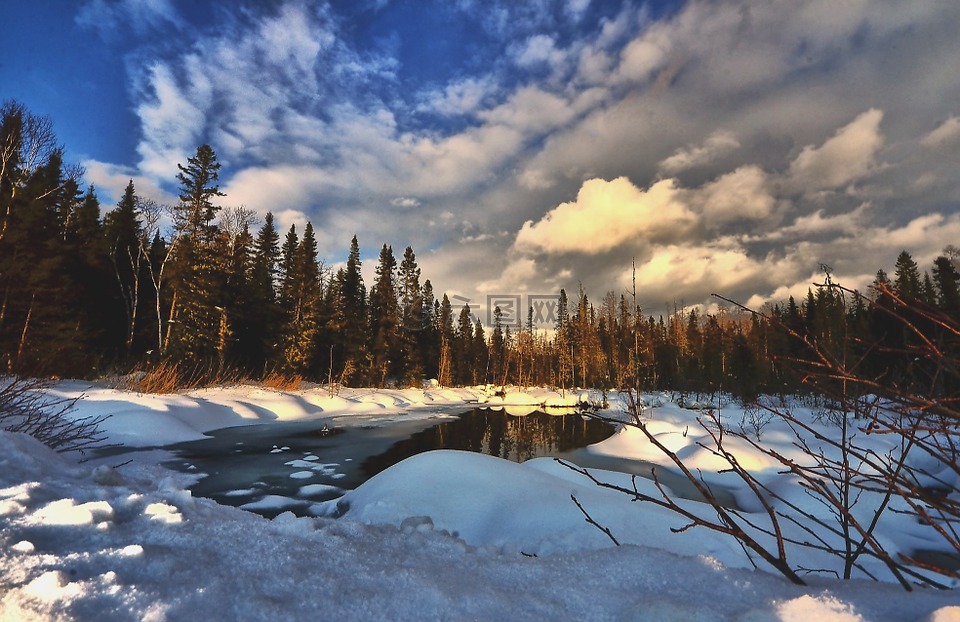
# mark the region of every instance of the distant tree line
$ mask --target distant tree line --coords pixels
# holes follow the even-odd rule
[[[863,368],[901,383],[932,370],[916,369],[909,355],[912,336],[877,313],[874,306],[916,302],[960,318],[956,248],[948,247],[924,274],[906,250],[897,257],[893,280],[880,270],[873,301],[829,287],[812,287],[804,300],[773,305],[758,315],[728,305],[710,313],[679,308],[666,316],[644,316],[634,294],[607,293],[596,306],[581,287],[573,300],[560,290],[552,330],[536,330],[531,307],[524,324],[505,326],[503,311],[494,308],[490,336],[467,304],[455,310],[446,294],[437,296],[429,279],[423,280],[413,249],[407,246],[399,260],[390,245],[381,246],[373,284],[367,289],[362,276],[359,242],[354,235],[346,264],[335,271],[319,259],[313,224],[279,233],[271,213],[258,223],[249,209],[222,206],[218,178],[220,166],[213,148],[204,144],[178,170],[178,203],[167,207],[140,196],[131,180],[118,203],[104,214],[93,186],[81,188],[82,169],[65,164],[49,118],[34,115],[15,101],[0,107],[0,371],[22,375],[86,377],[168,363],[204,370],[230,370],[254,378],[276,373],[354,385],[416,386],[434,377],[443,385],[505,384],[664,389],[693,392],[725,391],[749,398],[760,392],[798,391],[802,379],[788,373],[786,364],[804,345],[783,328],[863,357]],[[884,291],[895,293],[898,301],[884,299]]]

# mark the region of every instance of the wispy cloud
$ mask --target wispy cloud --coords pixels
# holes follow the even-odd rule
[[[701,302],[713,288],[743,299],[765,300],[803,289],[821,260],[853,280],[866,278],[905,247],[926,259],[958,232],[956,201],[960,180],[950,157],[960,143],[959,75],[950,68],[960,65],[960,6],[916,2],[907,7],[880,2],[688,2],[658,21],[638,2],[615,8],[578,0],[562,3],[463,0],[429,6],[452,20],[470,20],[478,34],[468,44],[478,61],[426,82],[415,81],[417,67],[403,67],[396,49],[428,42],[364,39],[336,8],[323,3],[285,2],[249,6],[213,31],[186,32],[169,3],[92,1],[80,15],[106,23],[122,11],[151,10],[158,21],[170,24],[182,44],[175,50],[142,50],[131,62],[135,107],[141,123],[139,174],[161,184],[173,181],[177,165],[202,142],[210,141],[225,164],[223,185],[228,201],[285,214],[285,222],[322,221],[321,252],[341,253],[354,231],[373,249],[382,242],[414,246],[438,288],[467,293],[489,288],[583,282],[596,290],[620,289],[635,257],[644,298]],[[390,9],[386,4],[363,15],[371,22]]]
[[[103,39],[112,40],[131,34],[141,36],[170,29],[180,29],[183,25],[183,20],[170,0],[90,0],[81,6],[76,15],[76,24],[94,29]]]

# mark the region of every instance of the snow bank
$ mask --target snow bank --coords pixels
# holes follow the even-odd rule
[[[743,620],[955,620],[955,594],[929,591],[908,594],[888,585],[856,582],[799,589],[770,574],[728,568],[709,555],[683,557],[649,546],[626,546],[532,558],[510,542],[540,526],[546,530],[575,525],[570,517],[552,517],[547,493],[535,498],[517,499],[541,486],[559,493],[571,486],[548,470],[519,465],[507,468],[496,459],[445,452],[406,465],[376,485],[383,486],[407,469],[406,476],[419,477],[458,465],[458,484],[477,484],[486,496],[496,492],[494,482],[527,477],[532,483],[506,486],[499,503],[488,509],[472,499],[472,490],[457,487],[409,501],[414,510],[435,510],[445,503],[453,512],[458,497],[462,516],[484,514],[482,535],[506,543],[476,546],[447,532],[441,523],[420,513],[395,525],[281,515],[273,520],[190,496],[177,478],[155,466],[130,464],[107,485],[102,470],[77,467],[26,436],[0,432],[0,502],[7,504],[0,515],[0,620],[204,620],[208,621],[313,619],[352,620],[568,619]],[[373,486],[366,491],[368,512],[375,512]],[[525,520],[511,518],[518,507],[527,509]],[[419,488],[408,482],[406,492]]]
[[[309,480],[328,465],[310,455],[290,462],[303,479],[295,498],[263,497],[251,509],[283,510],[295,503],[312,505],[318,517],[298,518],[286,511],[273,520],[193,496],[186,488],[193,478],[157,467],[155,452],[132,453],[133,461],[115,470],[108,459],[82,466],[22,434],[0,434],[0,620],[275,620],[308,618],[422,620],[426,619],[885,620],[960,620],[956,591],[920,590],[906,594],[897,585],[862,581],[837,582],[824,575],[809,575],[810,587],[799,589],[769,571],[755,571],[734,542],[698,528],[673,534],[683,523],[676,515],[590,484],[580,475],[547,458],[516,464],[478,454],[442,450],[415,456],[387,470],[337,501],[314,503],[334,490]],[[105,428],[111,441],[148,446],[197,437],[213,427],[319,417],[372,421],[435,412],[438,405],[462,405],[490,394],[487,389],[365,390],[280,392],[250,387],[197,391],[173,396],[146,396],[62,382],[55,390],[61,396],[88,395],[77,405],[78,416],[113,413]],[[697,413],[670,403],[665,396],[642,396],[653,408],[644,413],[655,436],[702,470],[707,481],[719,481],[715,463],[697,447],[709,437],[696,423]],[[584,452],[593,457],[643,459],[672,468],[637,430],[627,429]],[[933,546],[929,529],[894,514],[879,524],[877,534],[892,548]],[[807,510],[825,511],[746,446],[737,446],[740,461]],[[788,431],[771,424],[763,438],[787,456],[794,451]],[[575,507],[571,494],[625,546],[617,547]],[[523,409],[525,399],[549,401],[549,391],[529,389],[508,406]],[[627,474],[593,470],[594,476],[618,485],[634,486]],[[797,555],[793,563],[823,569],[830,561]],[[742,412],[724,407],[725,421],[734,426]],[[638,477],[638,490],[654,494],[653,483]],[[704,511],[702,503],[680,500],[690,510]],[[865,495],[862,504],[867,510],[876,502]],[[342,519],[327,517],[339,509]]]
[[[50,391],[53,396],[64,399],[81,398],[69,415],[76,418],[109,415],[101,427],[113,442],[130,447],[152,447],[202,439],[205,432],[228,427],[284,421],[339,418],[361,415],[403,414],[414,418],[419,411],[426,417],[438,407],[463,406],[484,394],[484,389],[342,389],[337,396],[321,388],[297,391],[281,391],[249,385],[200,389],[178,394],[151,395],[100,387],[76,381],[60,382]]]

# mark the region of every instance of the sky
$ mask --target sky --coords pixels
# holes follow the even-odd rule
[[[540,296],[583,287],[597,304],[607,292],[633,294],[646,313],[664,313],[683,306],[718,303],[713,292],[755,306],[804,294],[828,264],[836,281],[863,289],[905,249],[925,271],[947,243],[960,245],[960,4],[951,0],[753,0],[531,0],[331,0],[236,1],[232,0],[40,0],[2,3],[0,23],[9,25],[0,41],[0,99],[15,99],[52,119],[69,161],[82,164],[106,209],[112,207],[131,178],[140,194],[164,202],[175,201],[177,167],[207,142],[221,161],[222,204],[275,215],[281,229],[313,222],[321,256],[331,266],[345,259],[351,237],[357,234],[369,285],[381,244],[390,244],[398,258],[409,244],[434,288],[481,311],[497,296]]]

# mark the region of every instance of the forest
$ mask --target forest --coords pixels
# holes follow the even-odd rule
[[[271,213],[259,220],[251,210],[228,206],[218,184],[220,164],[212,147],[203,145],[177,169],[178,202],[164,206],[138,194],[132,180],[116,206],[101,206],[94,186],[84,186],[82,168],[66,163],[50,118],[34,114],[17,101],[7,101],[0,108],[0,368],[5,373],[26,376],[86,378],[166,367],[186,378],[209,380],[225,377],[261,380],[270,376],[352,386],[418,386],[430,378],[444,385],[506,384],[656,389],[696,392],[725,391],[749,400],[761,393],[795,392],[803,388],[803,376],[791,362],[804,360],[810,343],[857,358],[859,372],[907,388],[914,382],[928,383],[935,370],[926,369],[911,352],[921,334],[937,339],[937,326],[920,326],[933,313],[960,322],[960,278],[957,248],[950,246],[924,271],[905,249],[895,260],[892,276],[880,269],[869,292],[851,291],[832,281],[830,268],[822,265],[823,283],[812,284],[804,300],[791,299],[753,311],[721,299],[713,311],[678,307],[670,314],[648,315],[639,303],[643,292],[610,292],[592,301],[581,283],[575,292],[558,291],[554,326],[534,326],[532,307],[519,325],[506,325],[498,307],[486,328],[467,304],[457,308],[422,275],[410,246],[398,257],[390,245],[381,245],[373,284],[363,283],[359,238],[353,237],[345,266],[334,270],[319,257],[313,224],[278,231]]]

